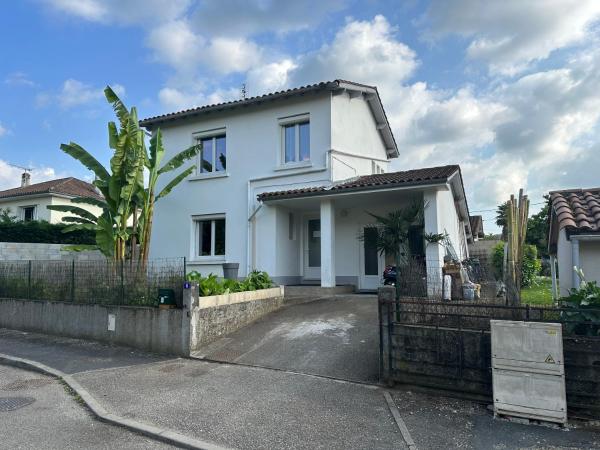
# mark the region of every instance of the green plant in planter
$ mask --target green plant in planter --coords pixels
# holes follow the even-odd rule
[[[561,306],[567,309],[561,312],[561,320],[565,321],[564,326],[567,333],[571,334],[591,336],[600,336],[600,286],[598,286],[596,281],[586,281],[583,271],[580,268],[574,267],[575,271],[581,280],[579,288],[570,290],[570,295],[566,297],[561,298]],[[587,324],[584,322],[597,322],[594,324]],[[572,323],[571,321],[576,322],[581,323]]]
[[[196,271],[192,271],[187,276],[187,280],[198,283],[199,287],[199,295],[203,296],[220,295],[231,292],[256,291],[254,290],[265,289],[272,287],[273,283],[269,276],[266,272],[253,271],[247,278],[241,281],[226,279],[221,281],[212,273],[205,277]]]

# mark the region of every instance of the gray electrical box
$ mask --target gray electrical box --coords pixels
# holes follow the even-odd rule
[[[517,321],[491,320],[493,389],[495,414],[513,416],[560,423],[566,423],[567,415],[561,324]]]

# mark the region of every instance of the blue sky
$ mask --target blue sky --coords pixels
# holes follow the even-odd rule
[[[326,79],[344,78],[378,86],[402,155],[392,166],[397,170],[451,163],[461,164],[472,211],[492,209],[518,187],[525,187],[536,204],[549,189],[599,186],[600,52],[598,42],[599,1],[593,0],[544,0],[488,2],[483,0],[379,1],[330,0],[285,2],[270,0],[169,0],[24,0],[5,3],[0,25],[0,190],[18,185],[20,172],[6,163],[34,167],[33,181],[69,175],[89,178],[85,170],[58,149],[61,142],[76,141],[107,162],[106,123],[113,115],[102,96],[102,88],[110,83],[130,105],[137,105],[142,117],[238,97],[241,84],[246,82],[250,96]],[[494,212],[483,211],[488,226]]]

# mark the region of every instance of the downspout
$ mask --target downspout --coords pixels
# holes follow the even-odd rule
[[[557,301],[559,297],[558,294],[557,284],[556,261],[556,256],[552,255],[550,255],[551,276],[552,282],[552,297],[554,301]]]

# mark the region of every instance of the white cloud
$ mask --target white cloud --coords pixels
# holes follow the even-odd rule
[[[178,18],[188,10],[191,4],[191,0],[171,0],[167,1],[161,0],[129,0],[125,1],[115,0],[44,0],[48,5],[57,12],[64,13],[92,22],[126,24],[157,23]]]
[[[8,134],[9,130],[3,126],[1,122],[0,123],[0,137],[4,136],[4,135]]]
[[[292,75],[292,82],[314,82],[337,78],[346,78],[350,80],[370,84],[377,84],[384,92],[391,91],[403,81],[413,74],[419,63],[413,50],[395,38],[396,29],[392,27],[385,17],[378,15],[371,21],[350,21],[340,30],[336,34],[331,44],[325,44],[317,51],[301,57],[297,60],[298,67]]]
[[[10,74],[5,78],[4,83],[12,86],[24,86],[33,87],[37,84],[29,78],[26,73],[17,71]]]
[[[184,88],[164,87],[159,92],[159,100],[164,107],[171,111],[175,111],[187,109],[203,105],[214,104],[237,99],[239,98],[239,90],[235,89],[218,89],[206,95],[201,85],[196,86],[190,85]]]
[[[22,169],[12,166],[6,161],[0,159],[0,190],[4,190],[19,187],[21,182],[21,175],[24,171]],[[62,174],[57,174],[53,168],[49,167],[35,167],[31,173],[31,183],[37,183],[53,179],[62,177]]]
[[[39,93],[36,97],[36,106],[40,108],[49,106],[56,103],[61,109],[70,109],[79,106],[87,105],[99,101],[104,98],[104,88],[98,88],[74,79],[65,80],[59,93],[53,93],[45,92]],[[119,84],[111,84],[112,89],[121,97],[125,95],[125,88]]]
[[[424,19],[428,25],[426,36],[435,39],[447,34],[457,33],[471,40],[466,51],[470,58],[485,61],[492,72],[513,75],[527,68],[534,61],[546,59],[553,51],[582,42],[588,37],[590,26],[600,18],[600,3],[596,0],[507,0],[491,2],[486,0],[433,0]]]

